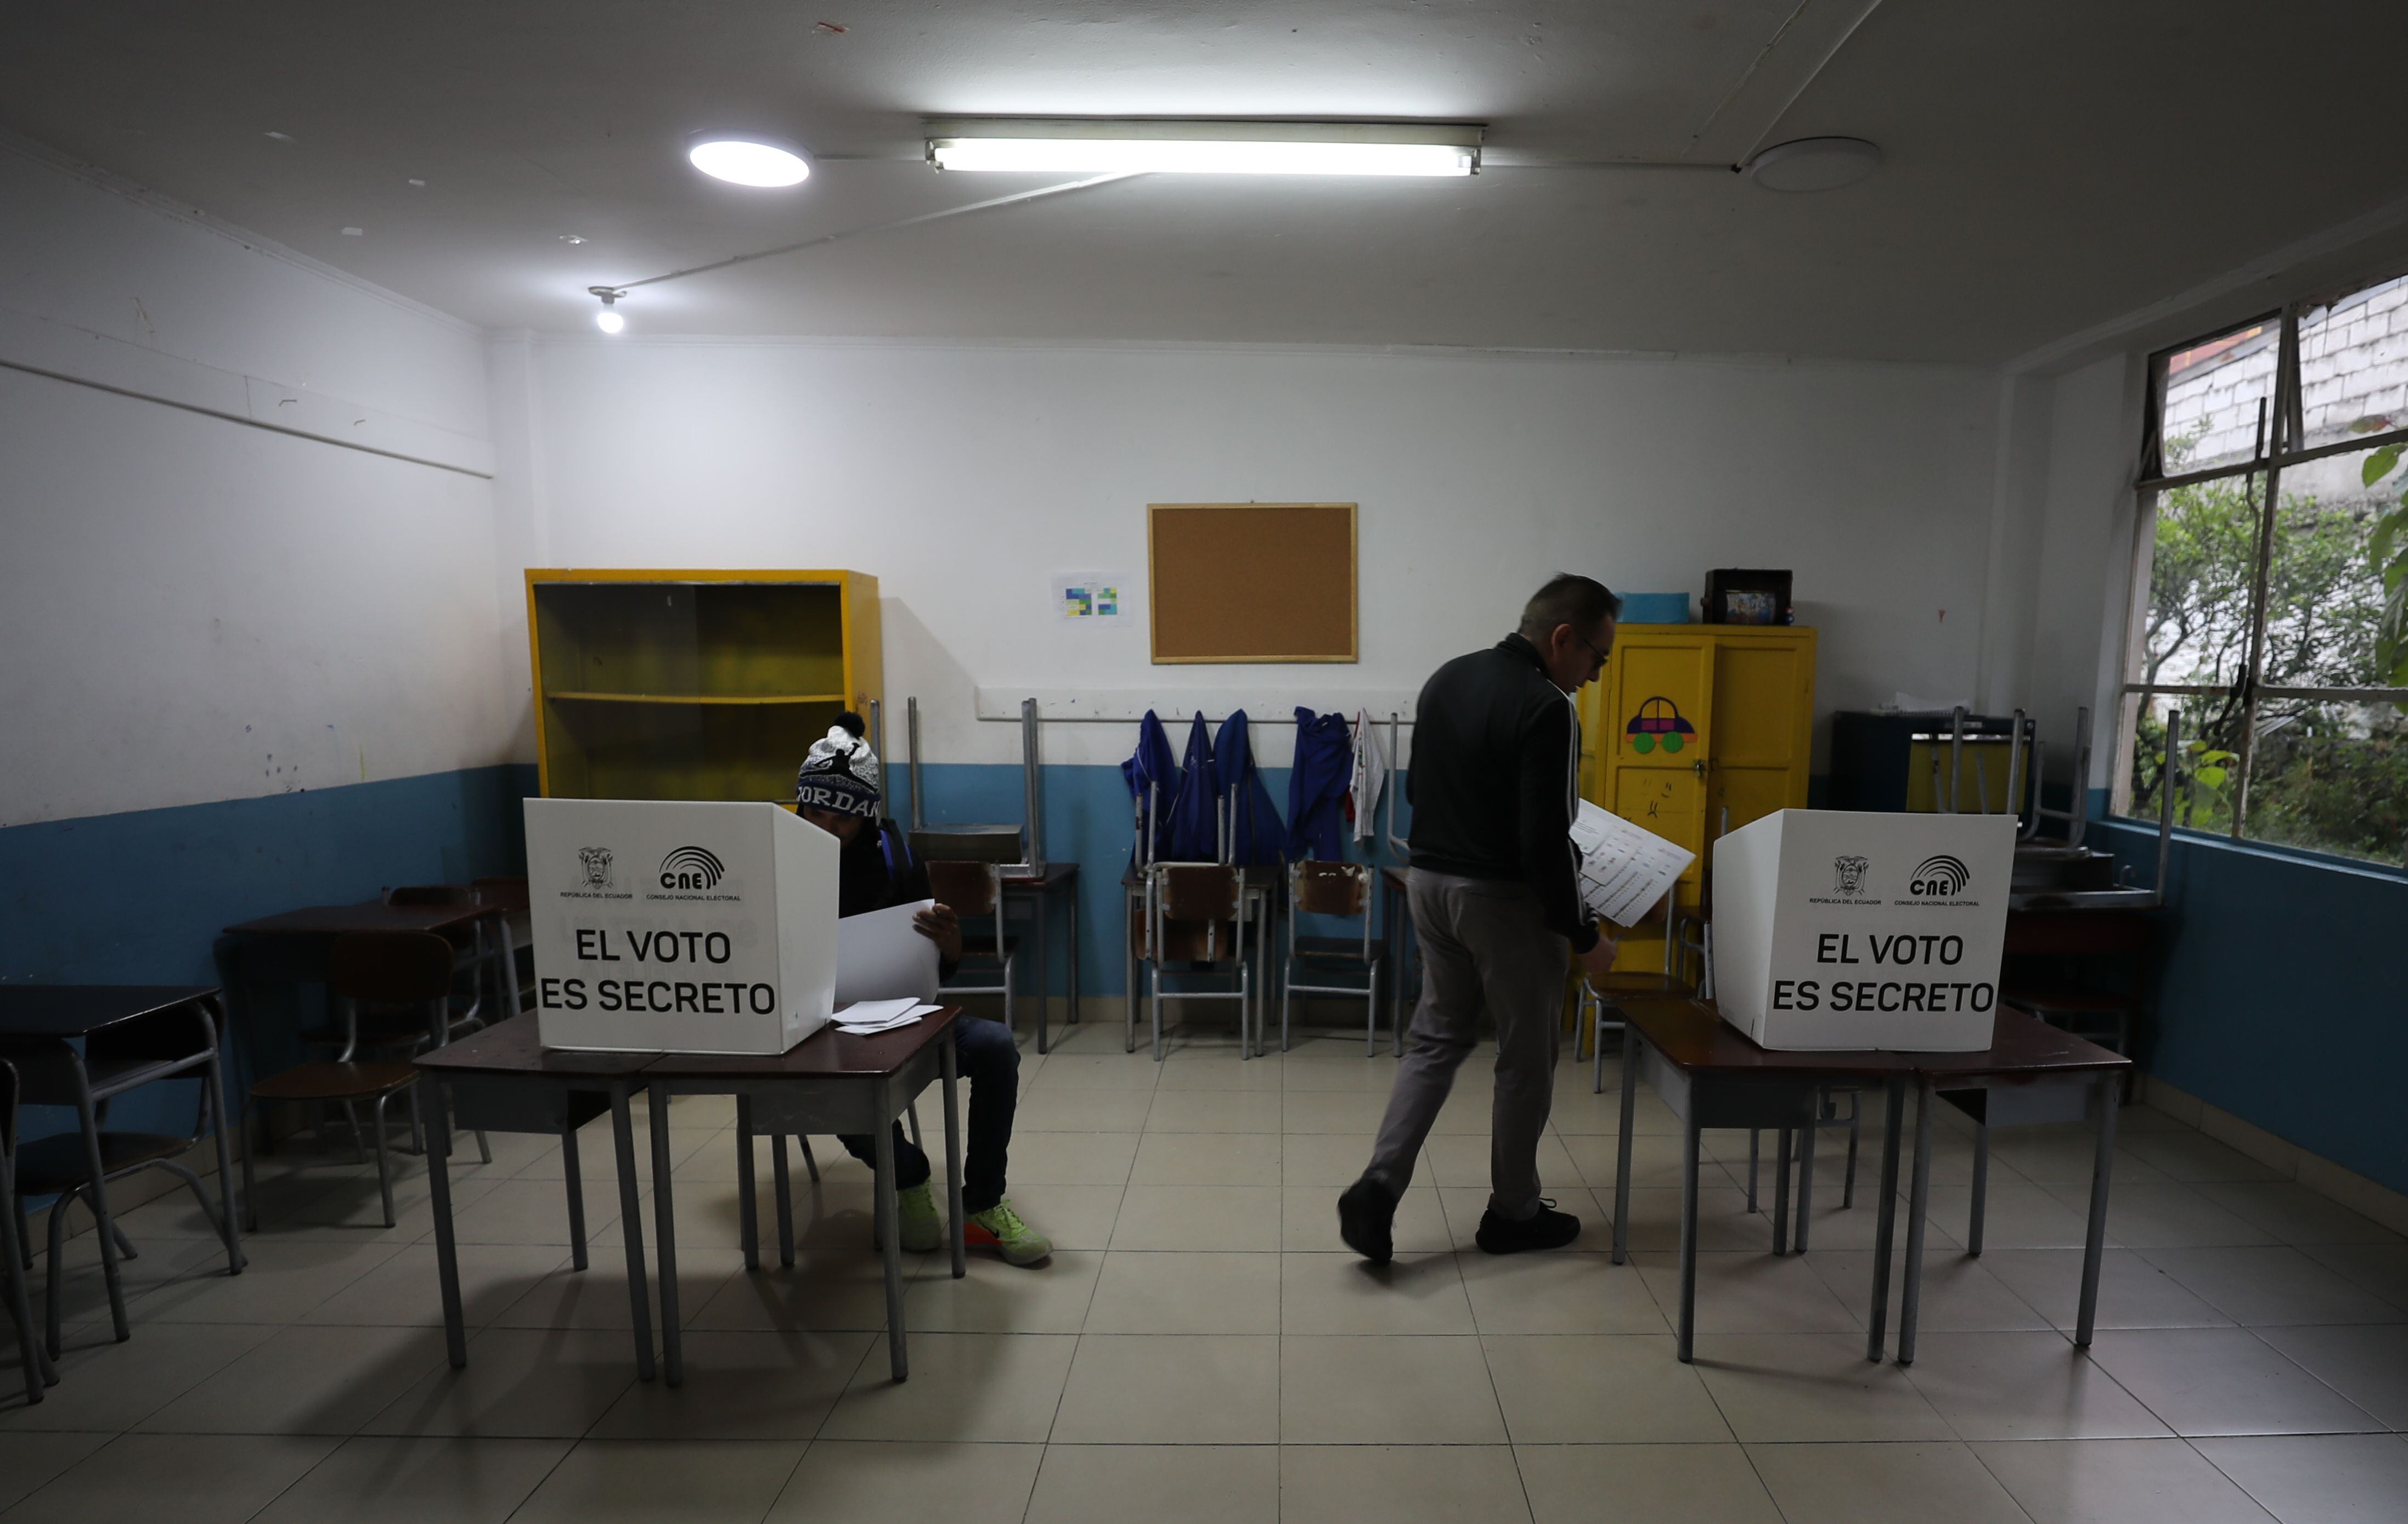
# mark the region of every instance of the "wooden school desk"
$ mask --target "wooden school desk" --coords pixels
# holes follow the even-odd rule
[[[608,1107],[612,1117],[638,1374],[651,1380],[653,1361],[629,1101],[638,1088],[648,1094],[662,1323],[662,1365],[668,1386],[683,1382],[667,1113],[671,1095],[731,1095],[745,1107],[756,1130],[780,1134],[871,1134],[876,1140],[877,1232],[884,1258],[892,1369],[897,1381],[908,1377],[891,1124],[930,1081],[941,1081],[945,1112],[953,1274],[967,1271],[961,1197],[957,1060],[951,1030],[960,1010],[949,1006],[907,1028],[861,1038],[825,1028],[786,1054],[771,1056],[588,1052],[542,1048],[532,1014],[419,1057],[416,1063],[449,1094],[460,1127],[573,1136],[575,1126]],[[466,1363],[448,1178],[448,1136],[439,1122],[429,1129],[429,1164],[449,1356],[455,1368]],[[757,1265],[758,1237],[750,1147],[739,1152],[740,1213],[748,1270]],[[580,1199],[573,1172],[568,1191],[580,1269],[583,1263]]]
[[[1678,1359],[1690,1362],[1694,1339],[1700,1132],[1706,1128],[1792,1129],[1812,1125],[1822,1087],[1853,1081],[1887,1091],[1868,1339],[1868,1359],[1881,1359],[1885,1332],[1888,1271],[1895,1224],[1903,1093],[1914,1071],[1911,1056],[1874,1051],[1794,1052],[1765,1050],[1722,1019],[1713,1000],[1627,1000],[1612,1261],[1627,1260],[1630,1172],[1637,1085],[1643,1077],[1684,1123],[1682,1220],[1679,1252]],[[1786,1225],[1776,1219],[1774,1252],[1781,1253]],[[1785,1204],[1785,1177],[1775,1201]]]
[[[2129,1059],[2003,1004],[1996,1015],[1992,1046],[1983,1052],[1913,1054],[1919,1099],[1907,1251],[1899,1323],[1899,1363],[1913,1363],[1917,1330],[1923,1248],[1928,1203],[1933,1100],[1935,1093],[1972,1117],[1978,1126],[1970,1226],[1966,1240],[1969,1255],[1981,1254],[1989,1129],[1996,1126],[2074,1121],[2095,1111],[2096,1141],[2075,1344],[2086,1349],[2092,1343],[2121,1084],[2132,1067]]]

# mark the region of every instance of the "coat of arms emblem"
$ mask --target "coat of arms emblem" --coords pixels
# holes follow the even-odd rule
[[[609,887],[613,855],[609,848],[590,846],[578,849],[585,884],[590,889],[601,889]]]

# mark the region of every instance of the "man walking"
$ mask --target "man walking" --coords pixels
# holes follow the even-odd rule
[[[1369,1167],[1339,1199],[1340,1237],[1375,1264],[1392,1258],[1392,1219],[1419,1152],[1487,1010],[1498,1035],[1491,1144],[1492,1193],[1476,1235],[1480,1248],[1494,1255],[1563,1246],[1579,1233],[1579,1221],[1541,1198],[1535,1154],[1550,1111],[1568,951],[1593,975],[1611,970],[1615,950],[1584,908],[1569,830],[1575,807],[1580,733],[1570,697],[1603,670],[1621,599],[1593,579],[1559,573],[1528,599],[1517,632],[1489,649],[1449,661],[1427,681],[1417,702],[1408,798],[1412,806],[1409,902],[1424,966],[1424,986]]]

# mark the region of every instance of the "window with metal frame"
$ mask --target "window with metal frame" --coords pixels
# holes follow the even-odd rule
[[[2178,825],[2243,839],[2399,865],[2408,848],[2408,275],[2293,304],[2152,355],[2140,482],[2141,500],[2114,804],[2115,813],[2154,817],[2169,786]],[[2181,755],[2166,756],[2167,719],[2183,712]]]

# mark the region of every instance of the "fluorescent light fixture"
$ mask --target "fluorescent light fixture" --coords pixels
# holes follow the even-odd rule
[[[719,180],[750,187],[779,188],[802,183],[811,171],[800,148],[783,139],[752,133],[707,132],[695,134],[688,139],[688,159],[697,169]]]
[[[1758,186],[1779,192],[1810,193],[1841,188],[1867,178],[1882,164],[1883,153],[1877,145],[1863,139],[1833,137],[1799,139],[1770,147],[1754,156],[1743,168]]]
[[[596,286],[589,288],[589,293],[598,298],[602,305],[595,317],[596,326],[605,334],[615,335],[623,331],[624,324],[624,316],[615,310],[614,303],[623,293],[613,288]]]
[[[1407,177],[1463,177],[1478,172],[1482,127],[1463,124],[1186,121],[1102,121],[1047,119],[930,122],[926,157],[939,169],[968,172],[1141,173]]]

